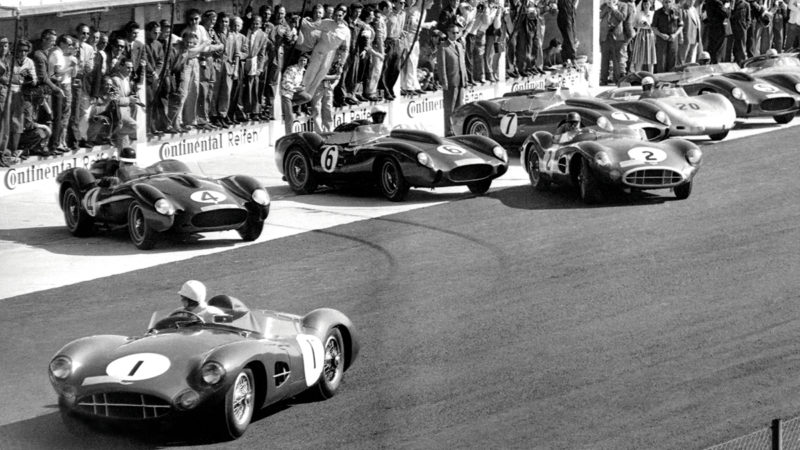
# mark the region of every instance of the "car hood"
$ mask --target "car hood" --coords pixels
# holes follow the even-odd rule
[[[215,209],[227,207],[240,207],[242,200],[234,195],[216,180],[202,178],[187,174],[171,174],[152,177],[145,180],[134,181],[133,183],[142,183],[147,184],[157,189],[173,202],[178,209],[193,211],[202,211],[210,208]]]
[[[580,146],[596,144],[609,155],[612,164],[626,171],[638,168],[657,167],[668,167],[682,171],[691,166],[686,159],[684,151],[675,148],[670,141],[656,142],[639,141],[630,139],[614,139],[604,138],[597,141],[584,143]]]

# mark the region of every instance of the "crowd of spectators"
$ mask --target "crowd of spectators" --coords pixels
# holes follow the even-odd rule
[[[284,6],[247,7],[243,12],[188,9],[182,23],[164,20],[145,23],[129,22],[121,30],[101,31],[82,23],[67,32],[48,29],[41,32],[35,45],[25,38],[14,43],[0,37],[0,149],[4,149],[4,164],[14,163],[31,155],[52,156],[99,144],[112,144],[122,150],[136,136],[136,114],[144,114],[148,136],[224,128],[247,121],[275,120],[275,107],[281,108],[287,133],[291,131],[295,113],[311,115],[316,132],[332,131],[334,108],[370,102],[394,101],[397,82],[401,96],[413,96],[442,88],[435,61],[451,24],[462,30],[458,39],[464,49],[467,87],[497,81],[501,70],[509,77],[532,76],[563,63],[574,63],[576,46],[574,18],[578,0],[381,0],[377,4],[316,4],[308,11],[287,13]],[[545,31],[545,14],[556,14],[560,39],[553,39],[546,49],[541,45]],[[507,54],[505,67],[499,67],[500,53]]]
[[[748,58],[766,53],[771,50],[778,53],[800,48],[800,0],[728,0],[603,0],[600,12],[600,40],[601,52],[600,85],[616,83],[630,71],[669,72],[688,64],[702,63],[735,62],[740,64]]]

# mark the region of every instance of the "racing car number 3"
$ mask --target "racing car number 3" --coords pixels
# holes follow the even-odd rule
[[[320,163],[323,170],[328,173],[332,173],[337,166],[339,155],[339,150],[338,146],[327,146],[323,147],[320,159]]]

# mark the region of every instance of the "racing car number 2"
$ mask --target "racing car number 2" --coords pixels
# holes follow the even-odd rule
[[[336,168],[338,163],[339,153],[339,147],[334,145],[330,145],[322,148],[320,159],[320,164],[323,170],[328,173],[332,173]]]

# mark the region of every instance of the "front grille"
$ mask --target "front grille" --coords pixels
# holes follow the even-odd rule
[[[676,185],[683,182],[683,177],[679,172],[668,169],[638,169],[625,174],[624,181],[628,186],[645,188],[650,187],[667,187]]]
[[[152,419],[162,417],[170,413],[171,409],[169,402],[151,395],[132,393],[118,392],[114,393],[107,393],[95,394],[81,398],[77,403],[77,410],[83,413],[96,416],[123,419]]]
[[[485,164],[474,164],[472,165],[460,166],[451,170],[449,176],[450,180],[454,182],[466,182],[482,180],[492,175],[492,169],[491,165]]]
[[[221,209],[198,213],[192,219],[192,224],[198,228],[215,228],[229,226],[234,226],[243,223],[247,217],[247,211],[240,209]]]
[[[789,109],[794,106],[794,99],[787,97],[782,97],[778,98],[767,99],[761,102],[761,109],[765,111],[779,111]]]

